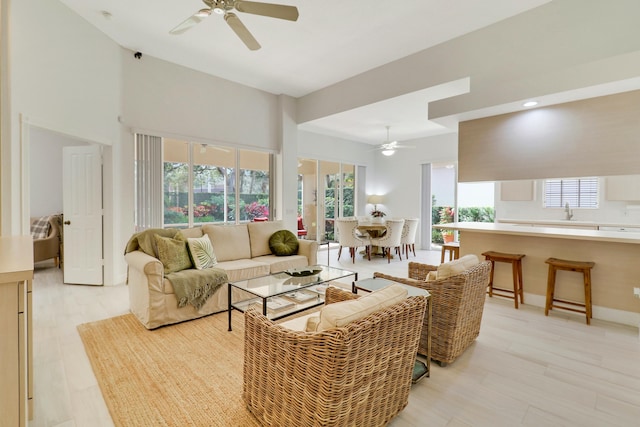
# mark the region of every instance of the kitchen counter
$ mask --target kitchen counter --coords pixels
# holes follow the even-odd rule
[[[612,242],[634,244],[640,244],[640,232],[626,232],[558,227],[531,227],[521,224],[493,223],[459,222],[460,223],[439,224],[433,225],[433,228],[466,231],[472,231],[480,233],[503,234],[507,235],[534,236],[559,239],[586,240],[608,242]]]
[[[505,224],[534,225],[532,226],[544,226],[575,227],[592,227],[596,229],[604,228],[609,229],[624,229],[620,231],[625,231],[629,229],[640,232],[640,224],[607,223],[590,221],[564,220],[541,220],[519,219],[496,219],[496,223]]]
[[[525,303],[544,308],[548,270],[545,260],[550,257],[579,261],[591,261],[595,263],[592,273],[593,318],[625,324],[637,327],[640,322],[640,299],[634,298],[633,287],[640,287],[640,232],[627,232],[539,226],[528,226],[520,224],[490,223],[462,223],[436,224],[433,228],[458,230],[460,235],[460,256],[473,253],[482,259],[482,252],[493,251],[524,254],[523,265]],[[557,274],[556,295],[561,299],[584,301],[584,291],[581,274],[562,271]],[[495,263],[495,287],[512,289],[511,265],[504,263]],[[552,310],[549,316],[568,315],[565,311]],[[584,316],[575,314],[576,321],[584,322]]]

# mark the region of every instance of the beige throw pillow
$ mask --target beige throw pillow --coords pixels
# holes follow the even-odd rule
[[[363,318],[374,312],[397,303],[407,298],[408,293],[406,288],[399,284],[394,284],[370,293],[357,299],[339,302],[327,305],[320,312],[319,318],[309,318],[307,324],[306,332],[317,331],[321,331],[338,327],[342,327],[353,321]]]

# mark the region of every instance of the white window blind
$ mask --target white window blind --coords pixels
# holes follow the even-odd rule
[[[571,208],[598,208],[598,177],[590,177],[588,178],[562,179],[551,179],[545,181],[545,190],[544,195],[545,207],[550,208],[564,208],[568,202]]]
[[[145,229],[162,227],[163,198],[162,185],[163,181],[162,156],[162,138],[149,135],[135,134],[135,198],[136,202],[135,217],[135,221],[136,231],[140,231]]]

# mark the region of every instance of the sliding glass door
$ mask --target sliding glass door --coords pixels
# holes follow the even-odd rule
[[[334,224],[336,218],[343,216],[353,216],[355,212],[355,190],[356,186],[355,165],[301,158],[298,163],[298,211],[308,232],[308,238],[318,240],[336,240]]]

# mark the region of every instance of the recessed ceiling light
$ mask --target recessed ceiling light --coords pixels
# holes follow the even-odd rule
[[[538,105],[538,102],[536,101],[528,101],[523,104],[524,107],[532,107]]]

